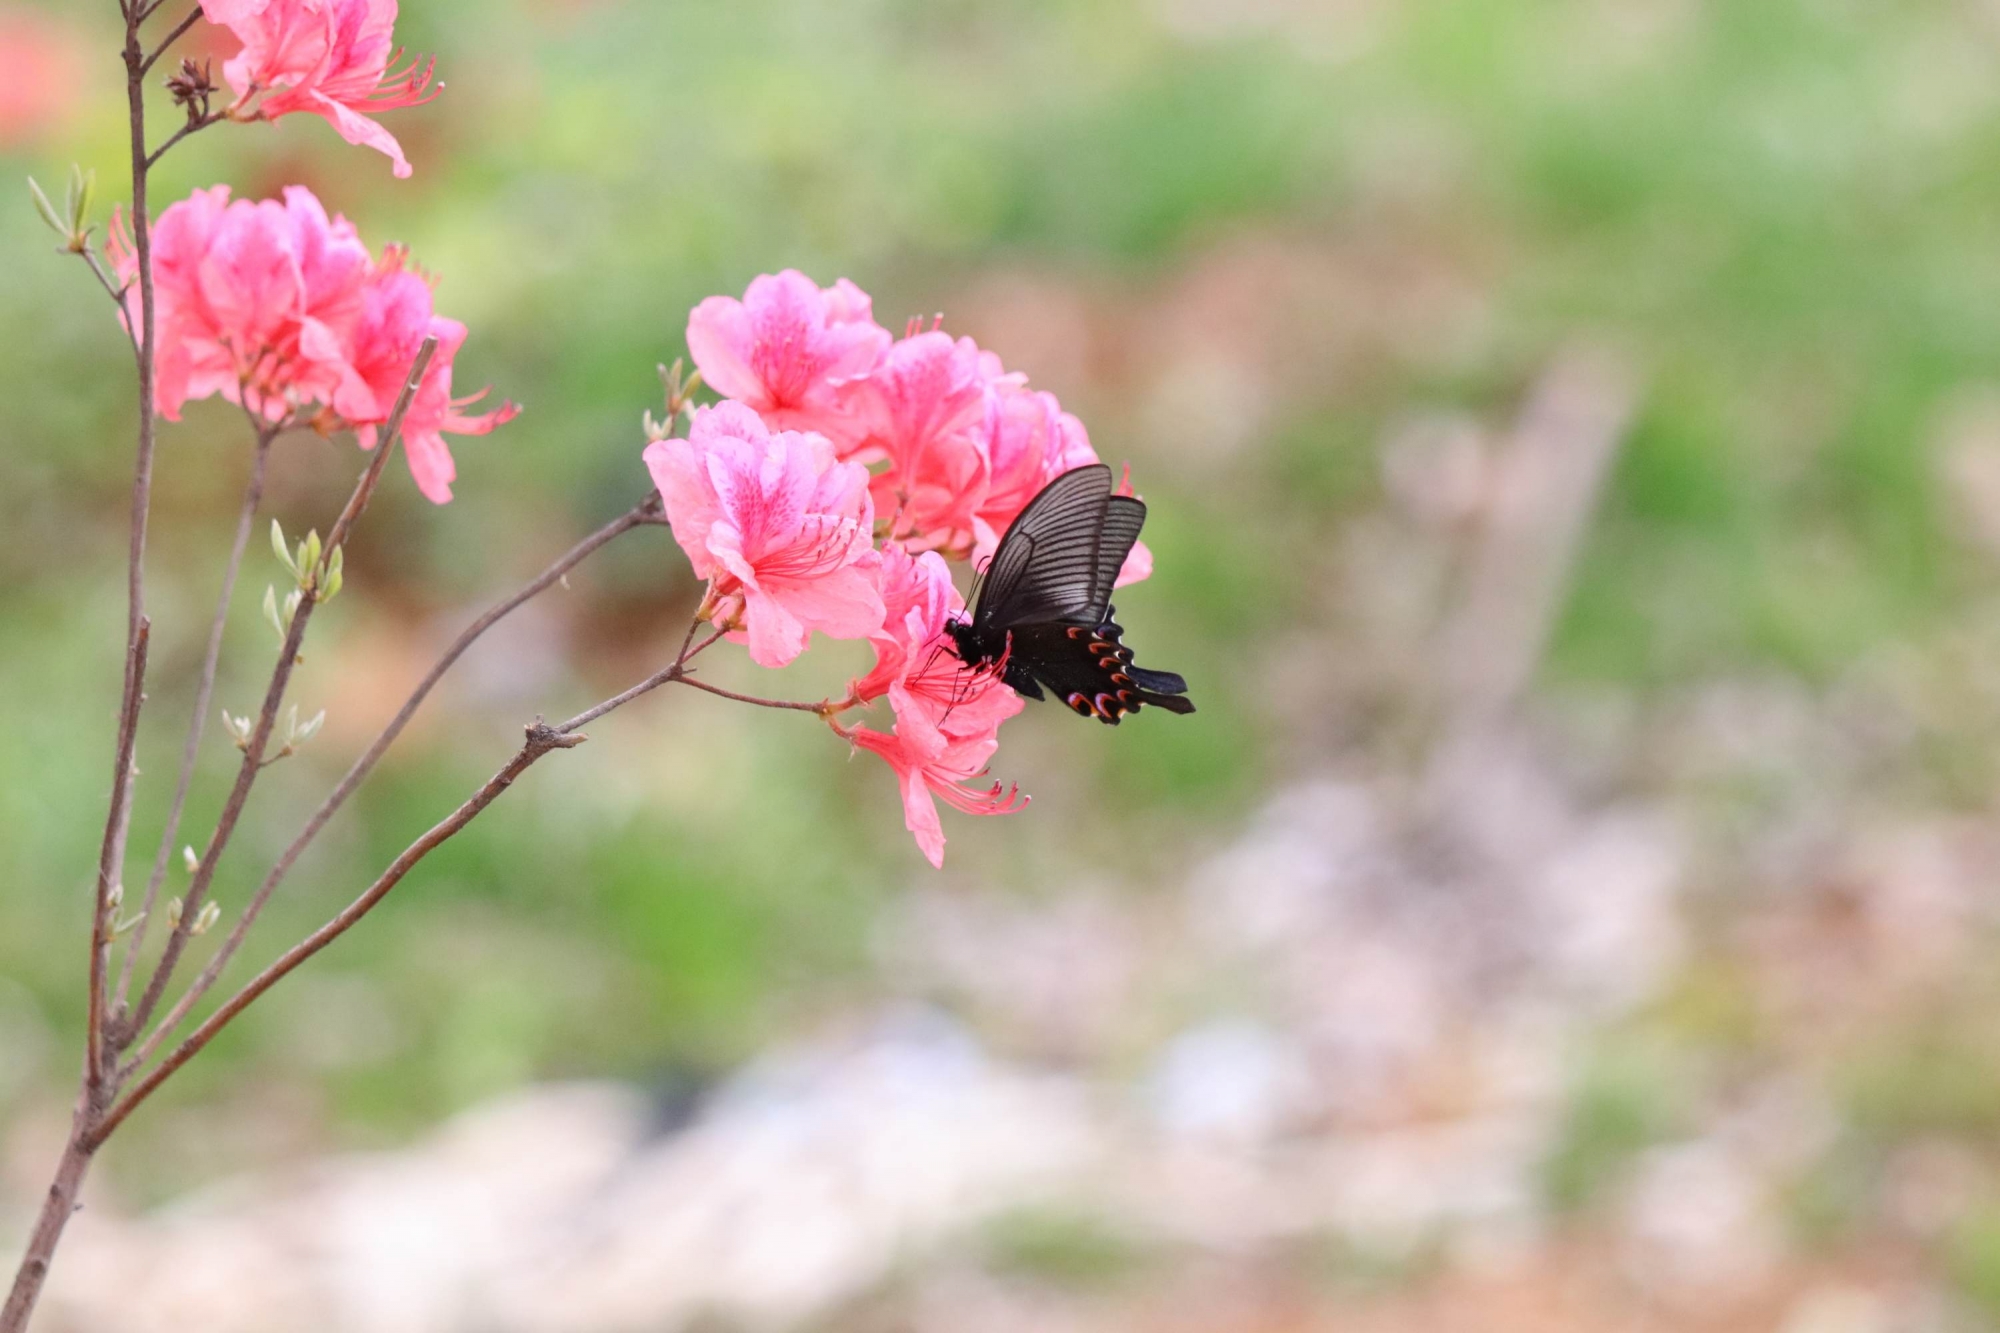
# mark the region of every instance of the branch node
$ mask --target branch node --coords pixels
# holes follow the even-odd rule
[[[571,749],[583,743],[588,737],[577,733],[564,733],[549,725],[539,716],[525,728],[526,740],[525,745],[528,750],[538,754],[558,749]]]

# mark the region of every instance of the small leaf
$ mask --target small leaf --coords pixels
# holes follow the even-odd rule
[[[271,526],[271,535],[272,547],[279,560],[297,578],[298,568],[288,548],[284,532],[278,520],[273,519]]]
[[[69,232],[60,215],[34,178],[29,176],[28,183],[36,209],[48,226],[58,234],[67,237]]]

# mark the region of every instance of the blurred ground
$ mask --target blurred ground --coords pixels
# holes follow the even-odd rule
[[[461,497],[446,511],[385,495],[302,680],[329,731],[260,794],[256,835],[217,881],[228,907],[458,623],[640,492],[636,426],[692,301],[786,264],[868,286],[885,321],[935,309],[1061,396],[1149,498],[1159,575],[1119,600],[1136,642],[1193,681],[1203,712],[1105,731],[1041,709],[1010,726],[1001,770],[1038,796],[1018,819],[957,822],[942,876],[909,848],[889,781],[790,721],[662,697],[537,773],[349,940],[278,993],[117,1144],[55,1277],[50,1328],[1081,1330],[1974,1330],[2000,1319],[2000,1043],[1994,1025],[1995,738],[2000,736],[2000,12],[1974,0],[1871,7],[1830,0],[1357,0],[689,5],[408,2],[404,36],[442,56],[447,96],[396,121],[419,173],[403,184],[312,125],[206,134],[174,161],[167,197],[219,177],[255,194],[294,178],[444,276],[439,305],[473,325],[463,373],[528,403],[523,420],[461,451]],[[22,205],[4,214],[0,404],[0,943],[0,1198],[22,1208],[46,1176],[70,1087],[85,897],[109,729],[128,424],[115,327]],[[305,929],[492,767],[521,720],[621,688],[670,650],[692,592],[663,534],[637,533],[483,649],[259,930],[267,948]],[[245,462],[235,423],[216,411],[169,432],[158,517],[159,718],[183,713],[199,608]],[[52,177],[73,157],[116,179],[115,65],[101,20],[52,6],[29,26],[84,56],[62,115],[0,115],[18,169]],[[329,445],[286,457],[273,508],[290,528],[325,522],[353,463]],[[222,701],[264,660],[252,567]],[[795,683],[801,698],[855,666],[833,648]]]

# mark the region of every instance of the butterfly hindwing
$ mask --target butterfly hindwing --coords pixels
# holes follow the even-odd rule
[[[1095,626],[1044,624],[1022,627],[1011,632],[1012,644],[1007,679],[1011,682],[1016,672],[1029,675],[1048,691],[1078,713],[1115,726],[1123,716],[1149,704],[1185,714],[1195,711],[1192,703],[1180,695],[1153,688],[1141,675],[1155,680],[1170,673],[1139,673],[1132,666],[1132,651],[1121,642],[1122,627],[1108,621]]]

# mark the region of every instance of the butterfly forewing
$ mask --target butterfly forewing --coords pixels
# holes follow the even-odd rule
[[[1099,568],[1105,543],[1102,537],[1111,487],[1110,467],[1096,465],[1073,470],[1052,481],[1009,526],[987,571],[973,620],[981,627],[1057,621],[1092,622],[1101,617],[1109,594],[1108,582],[1100,594]]]
[[[1133,497],[1113,494],[1107,501],[1095,565],[1092,595],[1097,620],[1107,619],[1110,599],[1119,573],[1137,541],[1147,514],[1145,504]]]
[[[1143,526],[1147,508],[1134,497],[1113,495],[1111,469],[1100,464],[1075,469],[1051,481],[1009,526],[979,584],[972,619],[948,625],[956,654],[970,667],[998,666],[1005,684],[1027,698],[1043,699],[1045,687],[1072,710],[1110,724],[1148,705],[1183,714],[1195,711],[1178,674],[1138,669],[1112,618],[1110,594]]]

